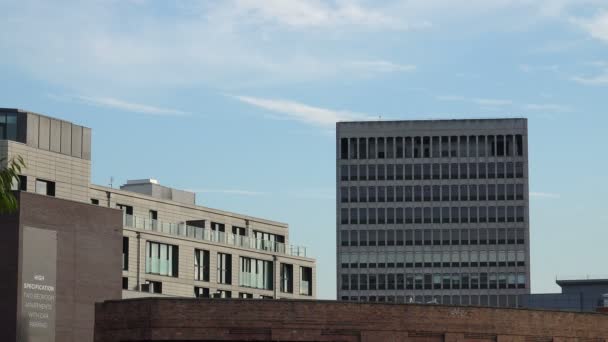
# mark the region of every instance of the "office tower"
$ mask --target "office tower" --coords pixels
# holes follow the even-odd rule
[[[359,122],[341,122],[337,124],[337,187],[337,299],[356,301],[405,302],[517,307],[518,295],[530,292],[527,136],[527,119],[480,119],[476,120],[438,120]]]

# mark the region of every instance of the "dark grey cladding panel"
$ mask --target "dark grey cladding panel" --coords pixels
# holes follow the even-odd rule
[[[89,128],[83,127],[82,138],[82,158],[86,160],[91,160],[91,129]]]
[[[54,152],[60,152],[61,138],[61,121],[53,119],[51,119],[50,122],[50,150]]]
[[[28,113],[27,116],[27,145],[38,148],[39,128],[39,116],[34,114]]]
[[[71,155],[74,157],[82,158],[82,126],[72,125],[72,151]]]
[[[39,130],[38,147],[41,149],[45,150],[49,150],[50,144],[50,119],[46,117],[40,116],[39,119]]]
[[[72,152],[71,146],[72,128],[72,124],[69,122],[62,121],[61,124],[61,153],[67,155],[71,155],[71,150]]]

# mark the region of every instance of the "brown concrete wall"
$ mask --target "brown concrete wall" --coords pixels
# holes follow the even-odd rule
[[[153,299],[149,298],[106,302],[96,304],[95,342],[142,341],[356,341],[366,342],[387,341],[451,342],[469,341],[480,342],[486,341],[507,342],[542,341],[587,341],[608,342],[608,315],[530,310],[407,304],[370,304],[327,301],[271,300],[241,300]]]
[[[0,215],[0,228],[1,232],[0,245],[0,282],[0,336],[7,341],[16,341],[17,311],[17,289],[18,281],[17,277],[18,273],[19,229],[19,212],[11,215]]]
[[[11,311],[6,311],[9,316],[12,310],[12,317],[20,317],[21,281],[20,270],[14,267],[21,264],[22,255],[19,250],[22,245],[21,237],[24,226],[57,231],[56,314],[56,334],[55,341],[68,342],[93,341],[94,313],[94,302],[121,298],[122,215],[121,211],[78,202],[24,192],[17,193],[20,205],[19,221],[15,222],[10,216],[0,216],[0,225],[4,230],[0,245],[0,271],[4,271],[0,283],[4,290],[0,291],[0,301],[6,297],[9,304],[2,303],[0,307],[12,307]],[[8,323],[1,318],[0,330],[3,341],[15,341],[16,324]],[[4,313],[0,310],[0,318]],[[10,339],[4,338],[11,335]]]

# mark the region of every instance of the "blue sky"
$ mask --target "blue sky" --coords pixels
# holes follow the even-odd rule
[[[608,119],[608,0],[420,0],[398,1],[242,0],[210,1],[0,1],[0,107],[19,107],[76,122],[93,128],[93,182],[121,184],[127,179],[153,177],[166,185],[197,191],[198,204],[289,222],[292,242],[308,246],[310,253],[318,259],[319,298],[335,298],[335,120],[379,118],[392,119],[462,118],[523,116],[529,118],[531,213],[532,287],[534,292],[557,291],[555,275],[608,274],[608,217],[606,172],[608,163],[606,130]]]

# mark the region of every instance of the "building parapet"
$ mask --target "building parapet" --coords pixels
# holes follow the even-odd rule
[[[210,229],[192,226],[182,223],[171,223],[148,219],[132,215],[123,215],[123,227],[139,230],[156,232],[176,236],[224,244],[232,246],[298,257],[307,257],[307,248],[302,246],[290,245],[270,240],[257,239],[252,237],[216,231]]]

